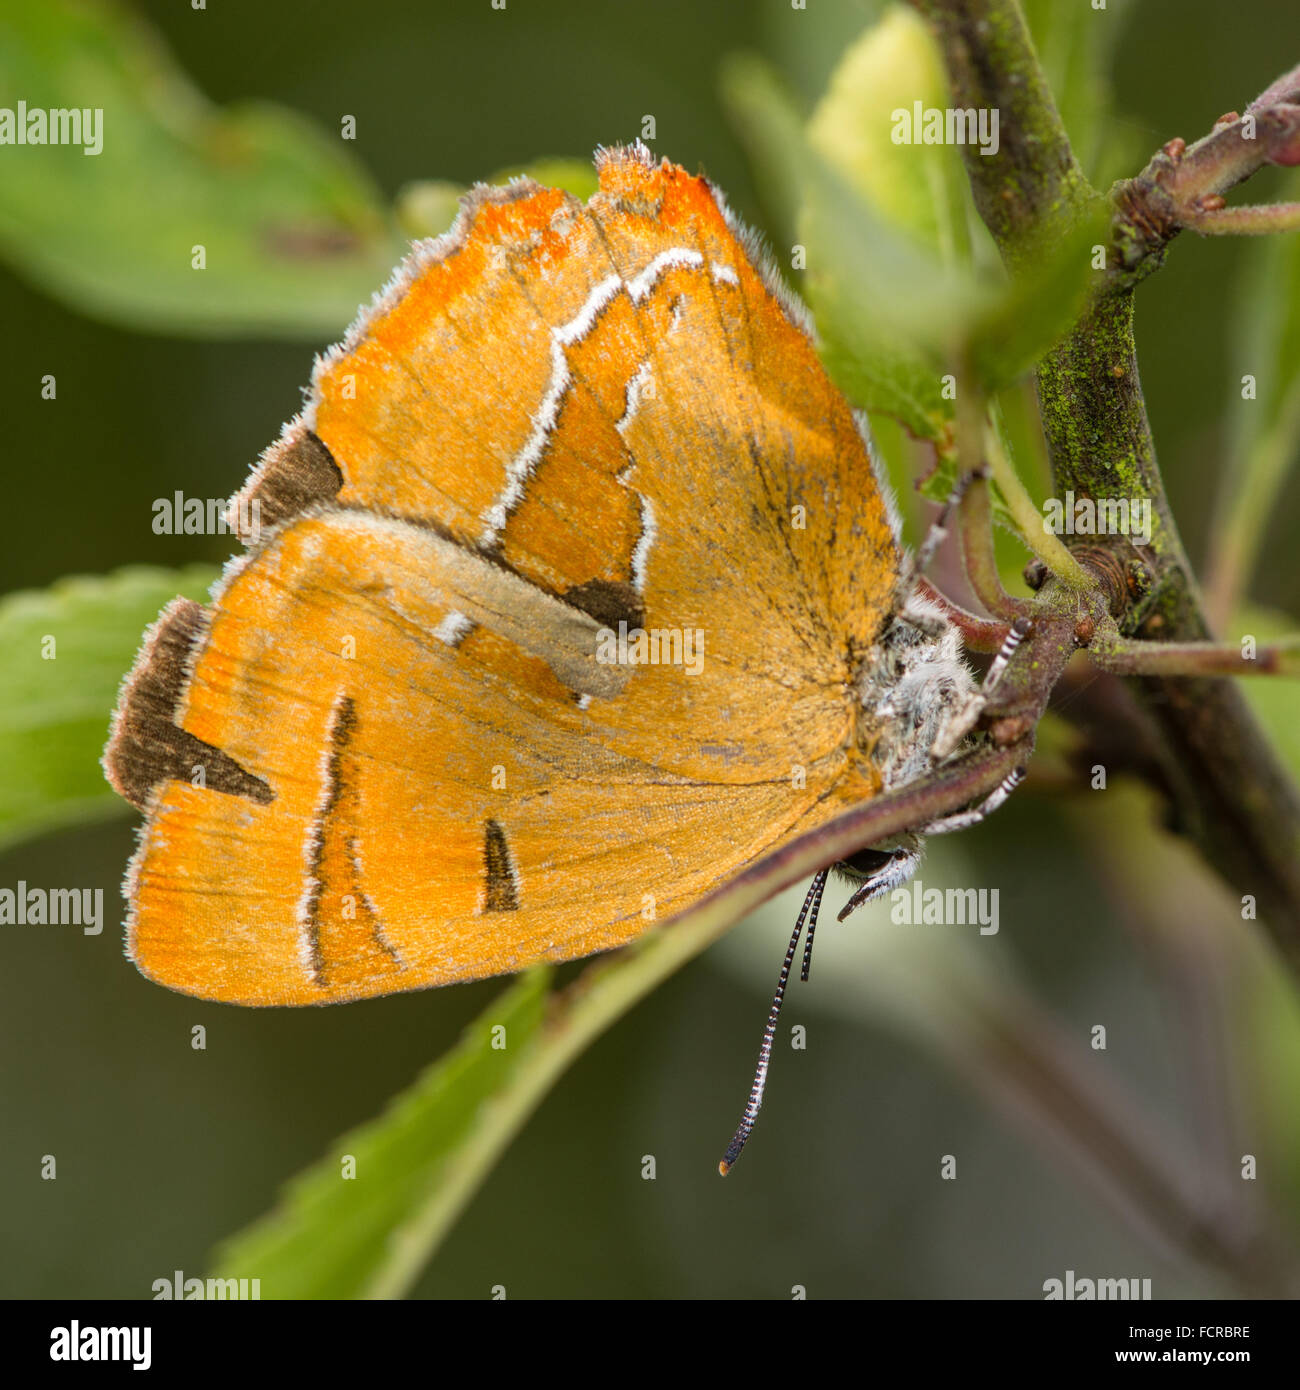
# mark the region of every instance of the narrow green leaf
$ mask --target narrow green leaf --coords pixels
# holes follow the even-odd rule
[[[1297,693],[1295,680],[1282,676],[1253,676],[1238,681],[1238,688],[1266,732],[1279,759],[1289,770],[1296,783],[1300,786],[1300,722],[1296,719]],[[1249,635],[1259,647],[1284,638],[1294,638],[1296,630],[1295,620],[1285,613],[1255,604],[1245,604],[1238,609],[1227,628],[1236,642]]]
[[[44,591],[23,591],[0,599],[0,655],[6,674],[0,689],[0,846],[53,829],[104,818],[130,809],[106,784],[99,762],[120,683],[132,664],[144,630],[177,594],[203,600],[216,573],[210,566],[194,566],[181,570],[129,568],[105,577],[66,578]]]
[[[1228,407],[1231,434],[1220,512],[1225,518],[1214,534],[1207,600],[1213,619],[1220,624],[1248,589],[1278,497],[1300,458],[1300,236],[1265,237],[1251,247],[1232,335],[1233,376]]]
[[[773,863],[748,880],[738,881],[625,950],[597,961],[567,990],[547,997],[550,969],[536,969],[505,991],[468,1030],[457,1048],[430,1068],[377,1119],[336,1141],[329,1155],[292,1181],[278,1209],[222,1245],[215,1256],[220,1278],[260,1278],[263,1297],[398,1297],[407,1293],[507,1146],[574,1059],[606,1029],[685,962],[709,945],[787,877],[787,867]],[[345,1154],[355,1159],[355,1178],[342,1177]]]
[[[428,1069],[379,1118],[335,1140],[330,1154],[291,1182],[278,1209],[223,1245],[217,1254],[218,1278],[260,1278],[263,1298],[341,1298],[400,1294],[416,1277],[446,1229],[483,1178],[527,1111],[518,1114],[513,1097],[542,1032],[550,970],[539,968],[509,986],[466,1031],[457,1047]]]
[[[0,107],[102,111],[101,150],[70,144],[6,144],[0,192],[0,253],[32,281],[78,311],[144,329],[199,335],[258,333],[318,339],[339,334],[404,253],[371,183],[351,157],[341,131],[324,134],[291,111],[253,103],[219,111],[194,89],[153,34],[125,8],[114,3],[44,0],[40,5],[7,5],[0,15]]]

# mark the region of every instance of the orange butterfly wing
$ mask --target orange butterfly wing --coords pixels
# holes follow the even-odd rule
[[[775,291],[706,183],[637,149],[606,152],[590,204],[526,182],[474,193],[449,236],[419,247],[377,305],[316,369],[312,405],[267,454],[240,502],[275,530],[230,570],[208,611],[177,602],[154,631],[125,690],[106,766],[149,815],[130,877],[129,952],[148,976],[188,992],[247,1004],[319,1003],[465,980],[621,945],[787,839],[879,790],[854,673],[892,611],[900,559],[866,449],[848,406],[826,377],[796,310]],[[609,664],[616,635],[635,645],[653,661]]]

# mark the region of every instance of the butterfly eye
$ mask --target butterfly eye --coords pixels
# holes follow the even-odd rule
[[[895,851],[866,848],[856,852],[839,863],[838,867],[854,878],[868,879],[877,873],[895,857]]]

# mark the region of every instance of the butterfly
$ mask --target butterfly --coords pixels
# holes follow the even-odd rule
[[[920,589],[866,427],[822,368],[807,315],[713,186],[636,145],[597,151],[598,190],[587,203],[525,179],[472,189],[448,234],[419,244],[340,344],[316,360],[308,403],[263,456],[231,509],[247,548],[229,563],[206,606],[178,597],[151,628],[121,694],[103,764],[112,783],[146,817],[126,882],[128,955],[148,978],[191,995],[243,1005],[320,1005],[466,981],[619,947],[836,815],[922,777],[961,747],[984,707],[955,626]],[[907,879],[920,855],[922,825],[845,859],[859,903]],[[810,943],[825,870],[805,903]]]

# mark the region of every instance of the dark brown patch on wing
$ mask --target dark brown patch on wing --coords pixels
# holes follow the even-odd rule
[[[206,635],[206,612],[198,602],[178,597],[165,609],[145,637],[144,645],[121,694],[103,764],[108,780],[122,796],[142,810],[154,786],[168,779],[192,782],[196,768],[203,768],[203,786],[226,794],[246,796],[261,804],[270,804],[275,794],[266,782],[246,770],[231,757],[179,727],[176,718],[190,674],[191,655]]]
[[[364,886],[360,830],[364,817],[360,791],[362,775],[354,745],[358,728],[357,706],[352,696],[341,692],[335,700],[328,728],[328,753],[310,841],[310,862],[301,906],[310,977],[323,989],[346,988],[348,981],[406,968],[397,951],[387,939],[379,911]]]
[[[512,862],[504,830],[497,821],[490,819],[485,822],[485,842],[484,853],[486,888],[485,912],[493,912],[517,910],[519,905]]]
[[[629,630],[644,626],[645,611],[643,599],[632,585],[624,582],[593,579],[567,590],[563,596],[565,601],[587,613],[598,621],[614,629],[620,621],[627,622]]]
[[[330,750],[326,767],[326,788],[313,833],[311,867],[305,902],[312,974],[316,983],[325,987],[325,956],[321,935],[320,906],[326,880],[327,834],[331,819],[341,800],[344,790],[343,759],[356,727],[355,702],[345,693],[335,703],[329,728]]]
[[[300,426],[287,438],[271,449],[231,510],[230,521],[237,526],[245,542],[251,539],[250,525],[254,520],[261,528],[269,528],[303,512],[310,504],[335,498],[343,485],[343,474],[328,448],[315,434]],[[253,502],[258,503],[256,516],[251,506]]]

